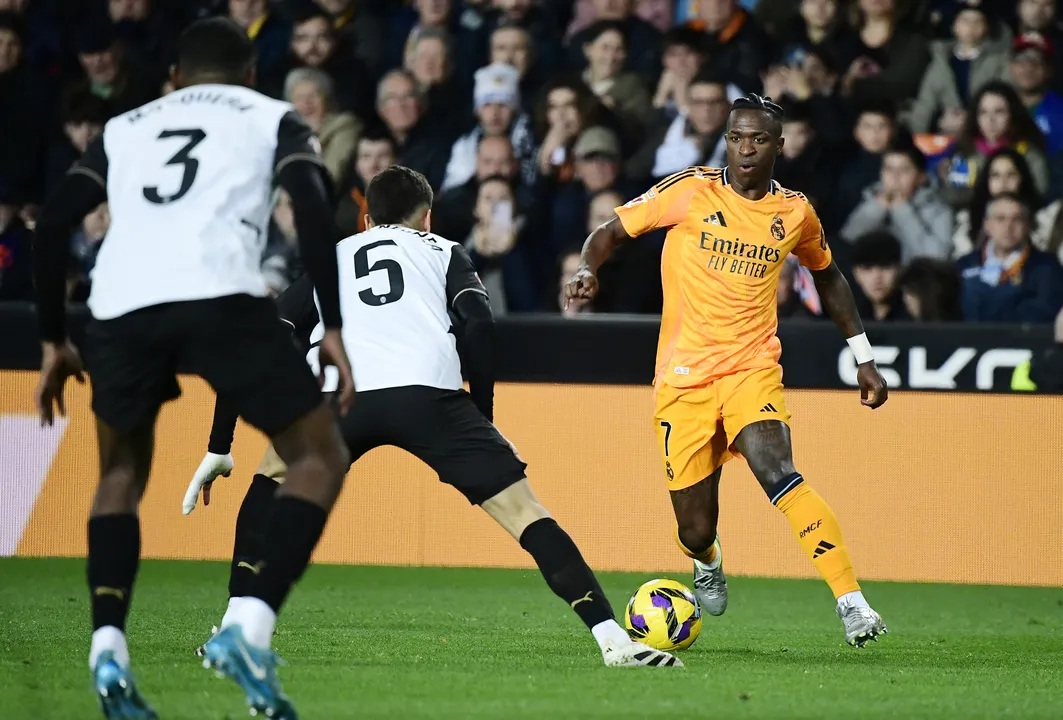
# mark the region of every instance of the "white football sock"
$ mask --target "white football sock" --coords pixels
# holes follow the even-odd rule
[[[838,607],[847,607],[851,606],[864,607],[870,607],[864,597],[861,591],[853,591],[844,594],[837,599],[837,603]]]
[[[104,626],[93,632],[91,641],[89,661],[90,669],[94,670],[100,655],[104,652],[111,651],[119,665],[125,668],[129,667],[130,659],[126,639],[123,631],[114,626]]]
[[[232,613],[227,613],[228,625],[223,625],[223,629],[229,625],[239,625],[247,642],[261,648],[269,648],[274,630],[277,616],[275,612],[261,599],[253,597],[244,597],[238,604],[236,610]]]
[[[243,599],[242,597],[231,597],[228,602],[227,609],[222,619],[220,627],[223,628],[233,623],[233,618]]]
[[[602,652],[610,648],[621,647],[632,642],[630,637],[626,631],[614,620],[609,620],[598,623],[590,629]]]

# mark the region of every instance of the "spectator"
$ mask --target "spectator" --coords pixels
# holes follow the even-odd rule
[[[922,37],[899,26],[895,0],[858,0],[854,10],[857,39],[852,58],[847,59],[848,70],[844,74],[842,83],[843,91],[852,96],[857,103],[872,101],[888,101],[897,105],[916,95],[924,72],[930,60],[927,41]]]
[[[671,29],[675,23],[674,2],[670,0],[638,0],[636,4],[635,15],[648,23],[660,32],[664,33]]]
[[[1037,213],[1035,225],[1033,232],[1033,240],[1034,246],[1056,256],[1063,264],[1063,211],[1063,200],[1057,199]]]
[[[834,183],[831,170],[832,160],[819,136],[819,131],[807,106],[801,103],[787,105],[783,125],[783,137],[785,141],[781,154],[776,161],[774,177],[783,186],[803,193],[819,214],[828,214]]]
[[[953,238],[954,257],[959,258],[982,246],[984,242],[983,225],[987,205],[992,198],[1005,194],[1016,194],[1030,207],[1039,207],[1040,199],[1028,166],[1023,156],[1013,148],[1001,148],[990,155],[987,159],[984,172],[980,173],[975,183],[970,206],[957,212],[955,230]],[[1046,236],[1052,221],[1047,219],[1044,230],[1038,227],[1037,235]]]
[[[808,113],[818,135],[827,146],[835,147],[845,144],[852,130],[852,121],[847,103],[838,95],[838,76],[836,64],[832,56],[819,49],[804,50],[797,47],[790,55],[783,58],[783,64],[769,69],[764,76],[764,94],[778,101],[791,100],[801,104]]]
[[[359,63],[367,68],[371,78],[378,78],[385,69],[385,59],[383,50],[388,37],[387,24],[382,16],[373,10],[372,0],[313,0],[314,4],[328,15],[337,38],[344,50],[352,53]]]
[[[923,77],[910,119],[910,126],[913,132],[924,133],[936,131],[949,136],[956,136],[962,128],[966,114],[964,109],[977,90],[987,82],[1004,78],[1007,72],[1007,57],[1004,49],[990,40],[991,18],[982,0],[957,0],[955,15],[951,23],[953,39],[933,43],[931,47],[931,61]]]
[[[747,92],[761,90],[761,74],[767,67],[771,58],[771,42],[752,16],[734,0],[701,0],[698,4],[698,19],[690,25],[706,33],[708,38],[707,50],[713,70],[734,83]]]
[[[269,0],[228,0],[228,14],[230,18],[247,31],[248,35],[254,43],[257,56],[257,76],[261,78],[284,77],[284,65],[288,50],[290,39],[291,27],[282,17],[270,11]]]
[[[1051,323],[1063,306],[1063,268],[1053,256],[1034,247],[1030,235],[1030,208],[1016,195],[1004,194],[992,199],[987,207],[985,225],[987,239],[983,249],[974,251],[958,261],[963,279],[963,311],[965,320],[979,322],[1034,323]]]
[[[861,237],[874,231],[892,232],[900,242],[903,262],[922,256],[950,258],[952,246],[953,217],[950,209],[927,182],[925,156],[912,143],[897,143],[884,153],[880,182],[865,190],[864,200],[852,213],[841,230],[842,238],[853,244]]]
[[[829,229],[839,228],[862,200],[864,190],[880,178],[883,154],[891,144],[896,133],[896,124],[892,110],[886,103],[865,106],[858,113],[853,132],[855,147],[845,159],[838,175],[832,218],[828,220]]]
[[[1016,4],[1017,25],[1016,32],[1017,37],[1027,33],[1038,33],[1046,38],[1050,47],[1054,49],[1063,49],[1063,32],[1059,27],[1057,15],[1058,11],[1057,0],[1018,0]],[[1054,67],[1055,89],[1063,92],[1063,86],[1059,83],[1063,82],[1063,52],[1053,53]]]
[[[520,215],[535,218],[538,214],[532,190],[514,182],[518,176],[518,165],[511,142],[505,135],[481,138],[476,154],[475,175],[465,183],[442,193],[433,206],[432,227],[444,237],[457,238],[466,237],[471,231],[474,220],[474,214],[480,183],[490,177],[505,177],[517,190],[516,198]]]
[[[663,46],[663,63],[664,69],[659,78],[653,101],[653,106],[664,113],[669,119],[673,119],[678,115],[686,115],[689,109],[687,105],[687,89],[708,57],[705,50],[706,39],[703,34],[689,27],[678,27],[670,30],[664,35]]]
[[[1030,112],[1045,138],[1046,150],[1050,158],[1055,158],[1063,149],[1063,96],[1051,89],[1053,70],[1052,58],[1054,50],[1045,36],[1038,33],[1028,33],[1018,36],[1013,44],[1010,68],[1010,78],[1024,104]]]
[[[799,11],[800,21],[793,21],[789,28],[783,31],[778,58],[784,65],[788,64],[784,60],[796,50],[817,52],[820,56],[825,55],[832,57],[849,57],[855,55],[855,42],[840,17],[838,0],[800,0]]]
[[[132,62],[146,69],[148,74],[157,85],[166,78],[170,66],[175,59],[176,47],[176,36],[170,19],[154,0],[107,0],[109,19],[114,26],[116,35],[122,44],[124,53]]]
[[[556,182],[564,182],[571,179],[575,169],[572,160],[572,148],[583,129],[596,122],[600,107],[593,94],[580,80],[560,79],[552,82],[544,88],[542,99],[538,104],[536,114],[537,135],[543,139],[536,153],[539,175],[544,179]]]
[[[274,97],[282,97],[285,81],[291,71],[298,68],[316,68],[331,76],[336,109],[367,117],[372,107],[372,88],[368,72],[364,65],[338,38],[329,16],[319,9],[311,8],[295,17],[292,30],[288,57],[279,67],[280,72],[275,77],[261,77],[258,88],[265,93]]]
[[[626,163],[625,174],[633,180],[641,182],[659,179],[693,165],[721,167],[725,164],[726,147],[724,131],[730,107],[724,81],[707,73],[700,73],[687,87],[688,114],[680,114],[670,121],[662,117],[649,132],[644,144]]]
[[[405,19],[399,14],[401,40],[393,45],[402,55],[393,58],[392,64],[398,64],[409,59],[422,34],[430,31],[438,38],[442,37],[449,50],[448,70],[452,69],[454,77],[460,79],[471,78],[474,71],[487,63],[487,32],[485,26],[463,23],[459,13],[454,12],[454,0],[414,0],[412,4],[414,13],[409,13]]]
[[[555,257],[564,247],[580,245],[586,236],[585,231],[591,198],[603,190],[615,189],[620,176],[621,149],[616,134],[603,126],[589,128],[581,133],[573,149],[575,163],[573,179],[558,186],[554,197],[550,214],[552,233],[549,241],[554,245],[547,257]]]
[[[448,159],[451,139],[446,128],[432,127],[431,120],[425,117],[424,99],[419,92],[414,77],[406,70],[393,70],[385,75],[378,86],[377,107],[380,117],[396,142],[399,162],[424,174],[434,189],[442,184]]]
[[[558,25],[553,15],[543,4],[528,0],[493,0],[498,11],[491,22],[495,28],[520,28],[531,41],[529,46],[532,57],[529,58],[528,67],[522,71],[522,79],[527,78],[534,79],[537,91],[546,79],[552,77],[565,66],[565,54],[558,31]],[[500,59],[493,56],[490,61],[496,62]],[[532,106],[524,104],[525,109]]]
[[[32,236],[19,214],[19,207],[23,199],[19,195],[11,179],[0,176],[0,300],[4,301],[33,299]]]
[[[471,131],[456,140],[452,147],[441,190],[443,192],[466,183],[475,175],[478,149],[483,138],[505,136],[509,137],[517,162],[528,164],[527,185],[533,185],[535,168],[532,156],[534,141],[528,116],[520,112],[519,103],[518,72],[512,66],[500,63],[481,68],[475,75],[474,98],[478,123]]]
[[[337,204],[336,221],[342,233],[347,236],[364,231],[367,208],[364,192],[368,184],[374,177],[385,169],[397,163],[395,141],[382,129],[370,129],[360,135],[353,158],[346,170]],[[433,210],[433,221],[436,214]]]
[[[914,259],[902,272],[897,282],[907,312],[912,319],[921,322],[955,322],[963,319],[960,300],[962,287],[960,275],[955,265],[949,261],[924,257]]]
[[[644,79],[638,73],[623,70],[627,50],[621,24],[614,21],[598,21],[579,35],[586,40],[583,49],[588,61],[587,67],[582,76],[584,81],[601,103],[612,110],[620,125],[625,144],[635,144],[643,135],[654,114]]]
[[[490,36],[490,64],[506,64],[515,68],[518,74],[519,92],[519,105],[521,109],[527,110],[534,107],[534,100],[542,84],[542,74],[543,64],[540,57],[531,44],[531,37],[527,31],[517,25],[504,25],[497,28]]]
[[[436,28],[425,28],[416,34],[416,38],[410,43],[404,66],[417,81],[418,89],[427,107],[426,113],[433,125],[456,130],[462,126],[469,114],[468,92],[460,78],[456,76],[451,62],[452,50],[450,38],[444,30]]]
[[[780,319],[814,319],[820,316],[820,302],[809,271],[801,266],[797,257],[791,254],[784,259],[781,269],[777,289],[777,314]]]
[[[490,177],[480,183],[474,214],[475,223],[465,245],[488,293],[492,310],[495,315],[503,315],[511,311],[533,311],[537,305],[537,297],[529,268],[523,257],[522,246],[528,242],[524,217],[516,213],[516,206],[512,187],[504,177]]]
[[[909,316],[897,284],[898,276],[901,269],[901,246],[896,237],[888,232],[876,231],[867,234],[857,240],[853,249],[853,276],[858,290],[855,294],[860,315],[864,320],[880,321],[908,320]]]
[[[44,193],[45,197],[50,196],[70,168],[85,152],[89,143],[101,134],[109,114],[109,107],[105,101],[87,92],[74,92],[69,95],[65,102],[62,117],[62,133],[49,147],[46,161]]]
[[[89,92],[107,101],[112,115],[124,113],[148,102],[158,96],[158,85],[142,69],[131,63],[123,55],[109,20],[92,20],[79,28],[76,45],[79,61],[85,77],[74,85],[74,92]]]
[[[582,70],[588,65],[589,57],[583,49],[593,41],[597,33],[591,32],[595,25],[604,22],[610,23],[617,27],[624,40],[626,55],[622,61],[624,70],[640,74],[645,77],[656,78],[660,71],[661,55],[661,34],[657,29],[634,14],[635,0],[593,0],[594,20],[588,27],[575,33],[569,40],[569,61],[572,69]]]
[[[325,166],[334,182],[338,181],[356,146],[358,137],[363,128],[361,121],[351,113],[337,111],[332,80],[329,75],[316,68],[307,67],[292,70],[286,79],[284,95],[317,136],[320,142]]]
[[[944,195],[953,207],[962,207],[969,202],[974,182],[985,163],[986,156],[1003,147],[1012,147],[1023,155],[1029,167],[1039,193],[1044,194],[1048,188],[1049,176],[1047,163],[1043,152],[1044,138],[1014,89],[1004,82],[995,81],[982,86],[972,102],[973,112],[968,113],[964,126],[949,156],[938,165],[939,176],[944,182]]]
[[[101,245],[109,229],[110,223],[109,207],[107,203],[102,203],[84,218],[81,228],[75,233],[71,240],[71,253],[72,267],[68,278],[67,297],[69,302],[82,303],[87,300],[91,287],[91,272]]]
[[[45,111],[39,100],[39,83],[31,75],[25,64],[20,19],[11,12],[0,13],[0,173],[15,187],[27,192],[33,189],[39,190],[37,169],[43,137],[40,120]]]

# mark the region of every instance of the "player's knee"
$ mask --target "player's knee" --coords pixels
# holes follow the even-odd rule
[[[550,517],[549,513],[534,496],[526,479],[508,487],[499,493],[481,503],[481,507],[513,537],[519,541],[526,529],[535,522]]]
[[[681,549],[690,556],[700,556],[712,546],[716,539],[716,527],[706,518],[696,518],[679,522],[677,534]]]

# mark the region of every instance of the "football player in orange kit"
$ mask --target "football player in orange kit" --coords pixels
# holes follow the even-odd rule
[[[734,101],[726,130],[727,168],[691,167],[662,180],[643,195],[616,209],[616,216],[592,232],[584,245],[580,267],[565,288],[566,300],[593,298],[598,290],[596,271],[619,244],[652,230],[669,227],[662,256],[663,309],[656,364],[654,422],[677,524],[676,543],[694,562],[694,591],[708,614],[721,615],[727,606],[727,587],[717,533],[718,491],[722,466],[734,455],[743,456],[772,503],[784,513],[805,553],[833,591],[848,643],[860,647],[887,631],[883,621],[862,596],[835,513],[795,469],[780,367],[781,344],[777,337],[776,289],[783,262],[792,251],[811,272],[825,309],[845,335],[857,361],[862,403],[874,410],[887,400],[887,387],[876,366],[849,285],[835,264],[817,215],[804,196],[772,181],[773,164],[783,148],[781,106],[754,94]]]

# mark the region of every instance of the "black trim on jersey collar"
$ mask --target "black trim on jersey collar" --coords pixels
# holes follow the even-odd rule
[[[721,177],[723,186],[729,185],[730,183],[728,175],[728,168],[724,166]],[[769,184],[769,191],[772,195],[777,193],[777,183],[772,179]]]

